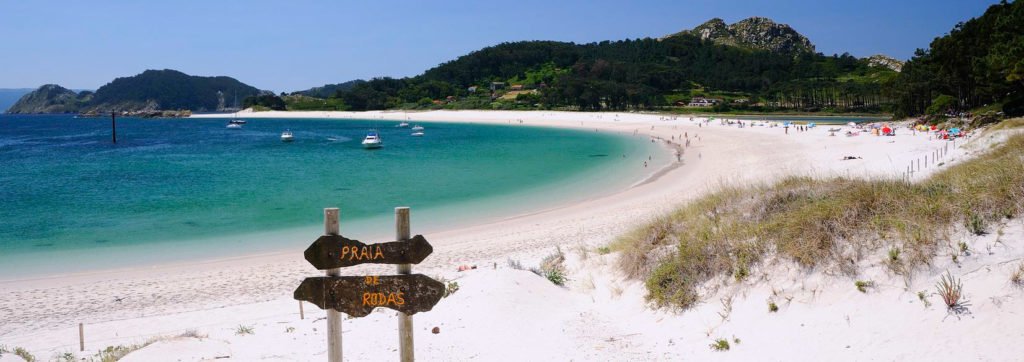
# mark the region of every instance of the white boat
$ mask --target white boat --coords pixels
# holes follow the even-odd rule
[[[403,121],[403,122],[399,123],[401,124],[396,125],[396,127],[401,128],[409,127],[409,123]]]
[[[418,125],[414,125],[411,129],[415,131],[422,131],[424,129],[423,127]]]
[[[242,124],[239,123],[229,122],[226,127],[226,128],[231,129],[240,129],[242,128]]]
[[[416,132],[413,132],[411,135],[411,136],[416,137],[420,137],[424,136],[424,133],[420,131]]]
[[[294,140],[294,136],[292,132],[288,131],[286,131],[281,134],[281,140],[284,142],[291,142]]]
[[[378,133],[374,130],[370,130],[367,135],[362,142],[363,147],[367,149],[373,149],[382,147],[382,141]]]

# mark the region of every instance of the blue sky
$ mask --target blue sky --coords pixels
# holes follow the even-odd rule
[[[42,1],[0,0],[0,88],[33,88],[46,83],[56,83],[69,88],[95,89],[116,77],[133,75],[147,69],[176,69],[192,75],[227,75],[262,89],[290,91],[359,78],[379,76],[411,76],[476,49],[506,41],[545,40],[584,42],[660,36],[696,26],[715,16],[732,23],[754,15],[790,25],[809,38],[819,51],[828,54],[847,52],[860,57],[880,53],[907,60],[916,48],[925,48],[932,39],[949,31],[956,23],[981,15],[994,1],[959,0],[863,1],[764,1],[742,0],[697,1],[619,1],[597,0],[548,1],[374,1],[370,0],[302,1]]]

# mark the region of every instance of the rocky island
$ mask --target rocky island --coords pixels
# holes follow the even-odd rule
[[[77,113],[81,117],[104,117],[112,113],[127,116],[147,118],[164,118],[187,117],[193,112],[231,111],[238,108],[236,100],[267,93],[226,76],[212,77],[193,76],[174,70],[148,70],[135,76],[118,78],[101,87],[95,92],[82,91],[78,93],[55,84],[47,84],[23,96],[4,113],[11,114]]]

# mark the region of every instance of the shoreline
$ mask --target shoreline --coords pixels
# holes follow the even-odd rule
[[[736,128],[715,123],[701,126],[686,119],[665,120],[663,115],[547,112],[461,111],[384,114],[380,112],[331,114],[329,118],[404,117],[408,120],[508,124],[517,119],[528,125],[590,129],[640,134],[665,139],[687,135],[693,142],[684,155],[684,165],[653,171],[650,181],[613,194],[531,214],[426,234],[434,248],[434,255],[414,268],[420,273],[458,279],[457,265],[472,265],[503,270],[508,259],[532,265],[555,250],[591,250],[605,246],[625,232],[721,185],[766,183],[790,175],[824,176],[896,177],[906,163],[944,144],[920,134],[901,133],[899,137],[829,137],[824,129],[785,134],[781,128],[758,127]],[[73,322],[104,327],[94,338],[113,341],[132,341],[141,336],[169,330],[186,330],[202,324],[192,320],[173,321],[159,328],[146,325],[152,321],[188,315],[222,319],[224,308],[246,309],[246,314],[227,320],[222,328],[281,315],[280,307],[294,304],[290,294],[302,277],[323,274],[306,264],[298,252],[201,263],[186,263],[172,267],[136,270],[131,273],[110,271],[86,276],[57,276],[50,279],[0,283],[0,305],[13,313],[0,322],[0,337],[7,345],[20,345],[39,350],[57,350],[69,342]],[[645,311],[642,285],[614,276],[626,291],[618,304]],[[425,315],[428,321],[464,309],[492,314],[482,304],[469,308],[453,305]],[[391,273],[393,268],[370,266],[344,269],[342,274]],[[281,114],[261,114],[267,118],[321,118],[322,111]],[[55,310],[34,302],[38,295],[45,295]],[[471,279],[462,280],[468,296],[474,295]],[[618,273],[610,270],[591,270],[579,277],[584,284],[588,273]],[[841,161],[845,155],[859,155],[864,159]],[[486,281],[488,285],[501,285],[505,279]],[[966,153],[957,149],[950,156],[959,158]],[[931,168],[914,176],[919,178],[937,169]],[[590,331],[604,339],[606,332]],[[501,300],[484,299],[504,306]]]
[[[219,249],[208,256],[184,255],[169,256],[163,255],[151,261],[144,260],[132,265],[113,267],[97,267],[91,264],[72,268],[66,272],[41,272],[17,270],[12,273],[0,274],[0,286],[7,284],[22,284],[29,281],[49,280],[65,278],[87,278],[97,275],[111,275],[156,269],[177,269],[192,264],[231,264],[234,260],[271,255],[289,255],[301,251],[306,246],[270,246],[251,251],[224,253]],[[669,160],[653,164],[649,172],[636,176],[623,176],[613,190],[587,190],[535,206],[522,205],[510,207],[507,213],[491,213],[444,226],[434,225],[420,229],[435,233],[516,220],[523,217],[551,212],[583,202],[588,202],[619,193],[663,175],[665,169],[672,166],[669,146],[661,141],[656,145],[643,145],[646,141],[632,140],[626,132],[612,132],[614,136],[650,149],[655,153],[655,160]],[[266,231],[235,233],[197,238],[167,241],[152,245],[121,245],[107,248],[43,251],[38,254],[63,254],[87,257],[100,253],[130,254],[134,252],[147,253],[207,243],[222,243],[235,239],[260,240],[278,238],[285,233],[319,229],[318,223]],[[518,190],[508,194],[492,195],[440,205],[435,205],[421,210],[435,213],[432,224],[450,224],[439,220],[449,218],[452,210],[465,209],[471,205],[494,203],[490,200],[513,199],[548,194],[553,190],[568,189],[566,183],[579,182],[589,176],[613,172],[609,168],[619,168],[623,166],[607,165],[580,174],[553,181],[537,188]],[[346,224],[362,225],[380,221],[384,216],[377,215],[344,220]],[[424,121],[434,123],[472,124],[481,122],[454,122],[441,119]],[[581,131],[590,131],[585,127],[559,127]],[[376,234],[388,234],[380,232],[367,232],[377,238]],[[24,256],[39,257],[28,251]],[[505,125],[499,122],[485,122],[496,125]],[[331,120],[329,116],[316,119]],[[308,117],[286,117],[291,118],[312,118]]]

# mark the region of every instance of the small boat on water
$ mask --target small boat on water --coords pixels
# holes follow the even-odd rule
[[[286,131],[281,134],[281,140],[284,142],[291,142],[294,140],[294,136],[292,132],[290,131]]]
[[[399,123],[401,124],[396,125],[396,127],[401,128],[409,127],[409,123],[403,121],[403,122]]]
[[[361,143],[365,149],[374,149],[382,147],[382,141],[379,135],[376,130],[370,130],[364,139]]]
[[[414,125],[411,129],[415,131],[422,131],[424,129],[423,127],[418,125]]]
[[[235,118],[235,119],[230,120],[227,125],[227,128],[232,129],[241,129],[243,125],[247,123],[245,120]]]
[[[416,137],[420,137],[424,136],[424,133],[422,131],[412,132],[411,136]]]

